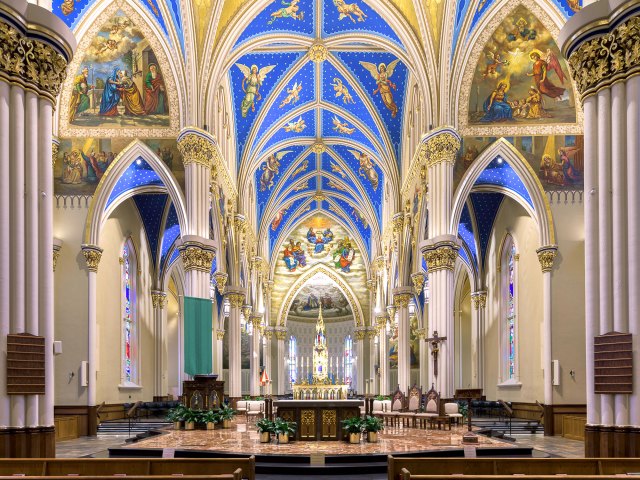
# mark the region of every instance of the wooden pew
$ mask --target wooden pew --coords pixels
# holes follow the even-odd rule
[[[209,458],[179,459],[151,459],[149,474],[153,476],[164,475],[164,476],[177,474],[192,475],[215,474],[231,473],[237,468],[242,468],[242,478],[250,480],[255,480],[255,456],[252,456],[243,458],[239,457],[233,458]]]
[[[242,469],[238,468],[233,473],[214,475],[183,475],[160,476],[136,475],[126,475],[127,480],[242,480]],[[113,476],[78,476],[72,475],[70,476],[29,476],[29,480],[68,480],[72,479],[77,480],[115,480]],[[0,480],[15,480],[20,477],[14,476],[0,476]],[[119,474],[115,478],[120,478]]]
[[[599,459],[601,475],[614,475],[635,473],[637,478],[637,474],[640,473],[640,458],[603,458]]]
[[[505,458],[500,459],[494,459],[496,464],[495,475],[511,475],[515,474],[530,475],[554,475],[558,474],[577,475],[585,476],[590,475],[600,475],[598,459],[584,459],[552,458],[546,459],[524,458],[513,459]]]
[[[5,476],[16,475],[20,474],[28,476],[41,476],[46,475],[45,470],[46,460],[42,459],[2,459],[0,462],[0,475]]]
[[[495,475],[495,469],[494,459],[476,458],[472,459],[456,458],[436,458],[414,457],[398,457],[388,456],[388,480],[397,480],[401,470],[404,468],[410,472],[422,474],[439,475],[464,474],[467,475]]]
[[[45,476],[64,476],[72,474],[82,476],[106,476],[122,474],[137,476],[141,476],[150,475],[150,459],[126,459],[90,458],[65,458],[63,459],[51,459],[46,461]],[[228,472],[213,472],[216,473],[230,473]]]
[[[627,475],[449,475],[412,475],[406,468],[402,468],[400,474],[400,480],[492,480],[514,480],[518,479],[527,480],[603,480],[616,480],[636,478],[635,476]]]

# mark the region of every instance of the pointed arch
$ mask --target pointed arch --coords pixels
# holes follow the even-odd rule
[[[481,191],[497,191],[512,198],[525,208],[538,225],[540,245],[555,245],[555,232],[550,204],[538,176],[528,162],[517,149],[504,138],[500,138],[484,150],[472,164],[465,174],[454,194],[452,215],[450,221],[450,234],[456,235],[463,208],[478,179],[481,174],[493,160],[499,157],[508,163],[523,183],[531,199],[533,206],[528,203],[523,197],[512,190],[507,188],[488,186],[483,186]]]
[[[139,140],[133,140],[115,159],[104,173],[93,196],[89,209],[85,225],[84,244],[99,245],[100,235],[103,224],[116,207],[129,198],[142,191],[168,193],[176,210],[181,232],[187,232],[186,203],[179,184],[165,163],[145,144]],[[125,191],[111,202],[109,200],[114,188],[126,170],[139,158],[147,162],[161,179],[163,186],[145,187]]]
[[[332,280],[348,301],[353,313],[356,327],[364,326],[364,316],[360,304],[356,299],[356,295],[348,284],[335,272],[323,264],[317,264],[312,267],[295,281],[286,294],[279,310],[277,318],[279,325],[285,326],[288,313],[290,306],[300,290],[305,286],[307,282],[317,274],[322,273]]]

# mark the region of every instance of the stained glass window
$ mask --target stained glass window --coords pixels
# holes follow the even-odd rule
[[[136,343],[137,333],[137,328],[135,314],[135,262],[134,251],[128,241],[123,248],[122,257],[122,276],[123,320],[122,324],[123,332],[123,347],[122,370],[123,380],[125,384],[135,384],[137,381],[137,347]]]
[[[516,282],[515,273],[515,262],[516,254],[515,245],[512,244],[508,256],[508,274],[507,311],[507,323],[506,327],[508,348],[507,347],[508,361],[508,378],[511,379],[515,378],[515,358],[516,350],[515,327],[516,316],[515,305],[515,286]]]
[[[350,385],[352,384],[353,372],[353,340],[350,334],[345,338],[344,345],[344,378],[345,384]]]
[[[294,384],[297,380],[297,340],[295,336],[291,336],[289,340],[289,375],[291,384]]]

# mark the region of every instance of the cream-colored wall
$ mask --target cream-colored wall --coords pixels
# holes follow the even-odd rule
[[[152,399],[154,383],[154,356],[153,313],[150,292],[152,288],[151,261],[143,227],[132,200],[128,200],[119,206],[105,223],[101,231],[100,246],[104,249],[100,263],[97,280],[97,312],[99,356],[97,402],[118,403]],[[130,236],[137,250],[136,300],[139,349],[139,381],[140,389],[118,388],[121,383],[122,330],[121,309],[121,266],[119,261],[124,243]]]
[[[543,380],[541,360],[541,332],[543,308],[542,281],[542,274],[536,251],[540,247],[537,224],[519,204],[506,196],[496,218],[490,239],[486,262],[487,272],[487,312],[485,324],[485,392],[488,398],[515,401],[531,402],[543,399]],[[501,300],[501,278],[497,268],[500,263],[500,248],[507,232],[511,234],[515,241],[517,252],[520,256],[517,264],[517,355],[521,388],[498,388],[500,374],[500,323],[502,319],[500,304]]]
[[[86,387],[80,387],[80,374],[81,362],[88,360],[87,298],[88,292],[86,263],[81,252],[82,236],[88,209],[77,205],[72,208],[54,207],[54,236],[64,241],[57,263],[54,279],[55,340],[62,341],[62,349],[63,353],[54,357],[55,405],[86,405]]]
[[[558,251],[552,276],[552,358],[560,363],[560,385],[553,388],[553,404],[586,404],[586,388],[585,367],[586,363],[584,309],[585,302],[584,233],[584,212],[582,203],[566,203],[562,201],[552,204],[552,210],[556,231]],[[569,371],[576,371],[575,378],[570,377]]]

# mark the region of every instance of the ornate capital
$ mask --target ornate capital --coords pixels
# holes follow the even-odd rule
[[[210,273],[213,260],[215,257],[215,252],[211,247],[195,242],[186,242],[178,248],[186,271],[195,270]]]
[[[394,300],[394,306],[397,308],[407,308],[413,296],[411,293],[408,293],[405,292],[401,293],[395,293],[393,298]]]
[[[393,305],[388,305],[386,308],[388,316],[389,319],[393,322],[395,318],[395,315],[397,310],[397,306],[395,304]]]
[[[223,330],[216,330],[216,334],[217,340],[223,341],[222,340],[224,339],[225,331]]]
[[[232,308],[238,308],[242,307],[244,303],[245,295],[244,293],[240,292],[232,291],[234,292],[229,292],[225,295],[229,302]]]
[[[151,292],[152,304],[154,309],[163,309],[167,302],[167,295],[165,292],[161,291],[152,290]]]
[[[557,255],[557,245],[551,245],[542,247],[536,250],[541,267],[543,273],[551,271],[553,267],[555,259]]]
[[[425,340],[428,336],[427,329],[423,328],[416,330],[416,337],[420,340]]]
[[[0,19],[0,77],[9,83],[22,85],[25,89],[30,89],[54,102],[59,94],[61,85],[66,78],[67,58],[51,46],[39,40],[30,37],[30,33],[25,33],[4,21]]]
[[[263,335],[267,340],[271,340],[273,336],[274,332],[273,328],[272,327],[268,327],[264,329]]]
[[[375,327],[368,327],[366,332],[367,336],[367,338],[371,340],[371,339],[375,338],[378,334],[378,330],[377,326]]]
[[[416,272],[411,275],[411,279],[413,283],[416,294],[420,294],[424,287],[424,280],[425,282],[424,274],[421,272]]]
[[[308,55],[311,60],[316,63],[320,63],[324,61],[328,58],[329,53],[327,47],[321,42],[316,42],[310,47],[308,51]]]
[[[476,309],[477,310],[486,308],[487,291],[479,291],[471,294],[471,299],[475,310]]]
[[[103,251],[100,247],[93,245],[88,245],[84,244],[86,245],[82,245],[82,253],[86,261],[87,267],[90,272],[97,272]]]
[[[218,291],[221,295],[224,293],[225,287],[228,280],[228,274],[223,272],[215,272],[214,277]]]
[[[434,272],[440,270],[454,270],[455,262],[458,255],[459,246],[452,242],[441,242],[431,246],[424,248],[422,252],[429,272]]]
[[[356,328],[354,331],[354,338],[359,341],[361,341],[365,339],[366,335],[366,328]]]
[[[253,314],[249,315],[248,320],[249,318],[249,322],[251,322],[254,327],[259,329],[261,327],[263,315],[258,313],[257,314]]]
[[[253,309],[252,305],[248,304],[245,304],[241,305],[241,312],[245,318],[245,319],[250,320],[250,316]]]
[[[375,260],[375,270],[378,275],[382,275],[386,268],[386,261],[384,256],[377,256]]]
[[[424,143],[426,149],[420,150],[425,159],[427,167],[433,166],[443,162],[448,162],[454,164],[456,157],[461,145],[460,137],[454,130],[446,127],[428,135]]]
[[[216,144],[215,140],[211,135],[204,131],[192,127],[184,130],[178,137],[177,142],[177,147],[181,155],[185,167],[193,163],[202,165],[211,168],[216,154]]]
[[[275,331],[275,333],[277,340],[285,340],[287,336],[287,332],[286,328],[282,327],[276,327],[274,331]]]

